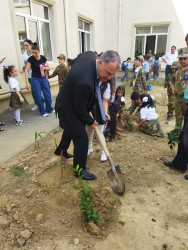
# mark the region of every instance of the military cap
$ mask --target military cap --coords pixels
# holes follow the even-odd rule
[[[174,63],[173,61],[171,68],[176,68],[180,67],[179,61],[175,61]]]
[[[63,59],[66,60],[66,56],[64,54],[60,54],[57,58],[59,59]]]
[[[144,61],[144,57],[141,55],[139,56],[137,56],[136,59],[138,59],[140,61]]]
[[[187,41],[188,39],[188,32],[185,38],[185,41]]]
[[[179,59],[181,57],[188,57],[188,47],[183,47],[185,48],[178,49],[178,55]]]

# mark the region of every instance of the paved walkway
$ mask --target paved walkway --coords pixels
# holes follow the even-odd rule
[[[48,117],[42,117],[38,110],[34,111],[30,111],[33,105],[29,105],[21,109],[21,119],[26,120],[26,125],[17,126],[13,123],[14,117],[13,109],[9,112],[4,113],[0,115],[0,121],[6,123],[4,127],[4,131],[0,132],[0,164],[7,161],[34,143],[35,139],[35,132],[44,132],[48,133],[52,130],[58,127],[60,121],[56,118],[55,113],[51,113]],[[53,105],[55,99],[53,96]]]

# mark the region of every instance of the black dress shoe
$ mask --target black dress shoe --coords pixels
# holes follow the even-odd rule
[[[63,152],[63,157],[67,159],[74,157],[73,156],[73,155],[66,152],[64,154]],[[54,151],[54,154],[60,156],[61,154],[61,150],[62,149],[58,148]]]
[[[94,175],[85,170],[82,170],[81,173],[82,178],[86,180],[95,180],[97,177]],[[79,177],[77,175],[74,176]]]
[[[72,154],[66,153],[62,155],[64,156],[62,157],[65,157],[67,159],[72,158],[74,156]]]
[[[172,162],[168,161],[164,161],[163,164],[168,167],[170,168],[174,166],[173,165]]]
[[[188,174],[183,177],[187,180],[188,180]]]
[[[187,170],[182,170],[175,167],[172,163],[173,162],[165,161],[163,162],[165,166],[169,167],[169,169],[172,169],[182,173],[185,173],[186,171]]]

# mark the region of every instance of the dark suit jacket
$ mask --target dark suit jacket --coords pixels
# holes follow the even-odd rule
[[[67,76],[58,96],[56,102],[55,109],[58,114],[59,119],[61,127],[73,135],[81,135],[85,129],[86,124],[90,125],[94,123],[94,119],[89,115],[89,113],[93,107],[95,98],[96,82],[97,77],[96,64],[96,55],[92,52],[86,52],[79,56],[76,60]]]

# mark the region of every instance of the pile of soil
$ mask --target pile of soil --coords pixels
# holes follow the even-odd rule
[[[132,132],[127,132],[127,138],[117,137],[114,141],[106,143],[115,164],[120,166],[126,185],[126,191],[123,197],[117,196],[111,189],[106,171],[110,168],[108,162],[100,163],[100,149],[97,142],[93,143],[94,152],[88,158],[87,166],[89,171],[95,174],[98,178],[94,181],[87,181],[86,184],[92,186],[93,204],[94,208],[99,214],[101,218],[96,228],[82,221],[79,203],[79,192],[73,187],[78,184],[78,179],[73,176],[72,165],[72,159],[68,160],[63,175],[63,181],[60,182],[61,169],[57,162],[58,157],[53,154],[55,147],[55,140],[59,142],[62,132],[56,129],[39,142],[41,148],[35,149],[33,145],[6,163],[1,166],[0,173],[1,177],[0,190],[0,249],[34,249],[38,250],[49,249],[78,249],[107,250],[111,249],[124,250],[135,249],[139,250],[162,249],[188,249],[188,205],[187,201],[188,191],[188,182],[183,179],[183,175],[164,167],[163,160],[173,159],[177,149],[169,150],[167,136],[163,138],[152,137],[143,133],[136,129]],[[174,121],[166,122],[167,100],[164,88],[155,86],[152,91],[157,100],[157,112],[160,118],[161,125],[165,134],[174,128]],[[15,165],[24,167],[23,174],[19,176],[13,176],[11,169]],[[129,107],[129,91],[126,99]],[[73,148],[72,144],[68,152],[72,153]]]

